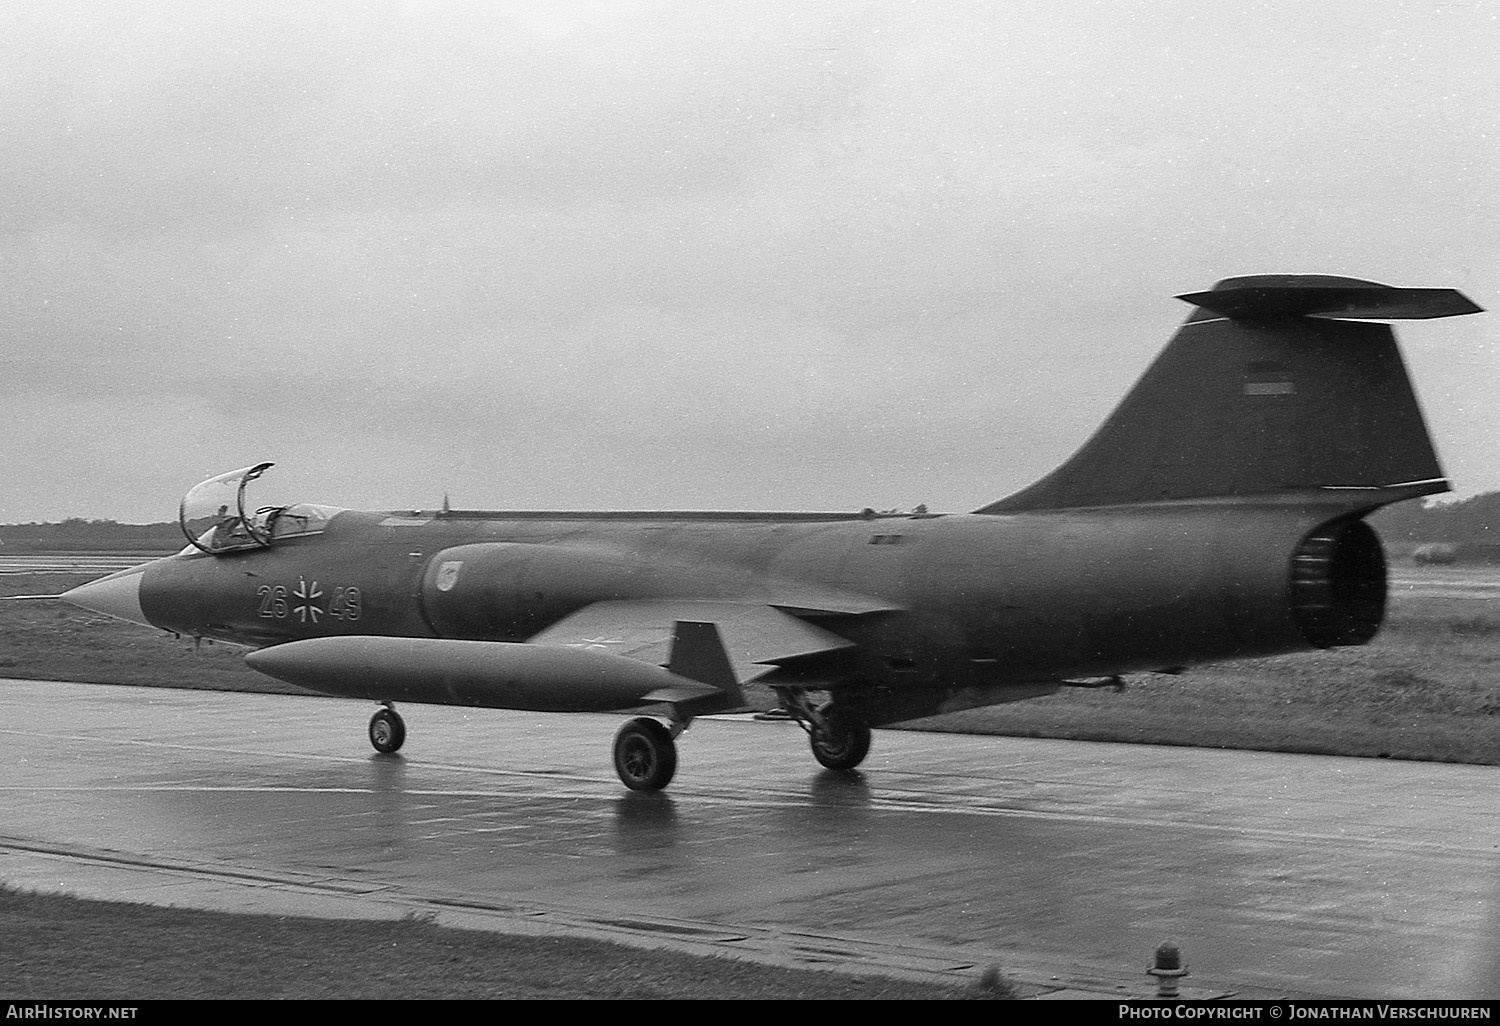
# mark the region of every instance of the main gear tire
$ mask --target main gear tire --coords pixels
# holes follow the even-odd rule
[[[872,739],[871,728],[862,719],[844,712],[834,705],[830,705],[819,711],[821,724],[814,722],[809,731],[810,747],[815,758],[822,766],[835,770],[851,770],[861,764],[868,754]]]
[[[675,743],[669,731],[659,721],[645,717],[629,720],[617,733],[614,744],[614,762],[619,779],[633,791],[657,791],[668,786],[674,775],[678,764]]]

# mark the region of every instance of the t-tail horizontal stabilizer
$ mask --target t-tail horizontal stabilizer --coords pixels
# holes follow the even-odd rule
[[[1390,327],[1366,321],[1454,316],[1482,309],[1452,289],[1400,289],[1357,279],[1326,276],[1270,275],[1223,279],[1211,291],[1180,296],[1198,308],[1102,426],[1074,456],[1040,482],[976,512],[994,514],[1232,497],[1298,494],[1354,511],[1448,489]]]
[[[1296,316],[1333,320],[1392,320],[1437,318],[1483,312],[1480,308],[1457,290],[1397,288],[1361,280],[1328,276],[1278,276],[1268,275],[1224,279],[1210,291],[1181,295],[1176,298],[1234,319],[1249,320]]]

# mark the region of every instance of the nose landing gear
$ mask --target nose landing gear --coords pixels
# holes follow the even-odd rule
[[[371,743],[377,752],[388,754],[398,751],[403,745],[406,735],[406,728],[402,718],[391,706],[387,705],[375,712],[370,721],[368,731]]]

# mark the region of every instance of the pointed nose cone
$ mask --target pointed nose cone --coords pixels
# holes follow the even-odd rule
[[[154,626],[144,615],[140,602],[140,586],[147,565],[143,565],[122,571],[72,589],[61,596],[62,600],[84,609],[147,626]]]

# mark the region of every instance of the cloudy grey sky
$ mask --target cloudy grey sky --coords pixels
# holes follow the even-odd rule
[[[172,517],[178,496],[200,478],[264,459],[277,461],[263,498],[382,508],[435,505],[447,491],[457,507],[971,509],[1029,483],[1076,448],[1147,364],[1189,308],[1171,298],[1232,274],[1288,271],[1352,274],[1400,285],[1460,287],[1485,307],[1500,307],[1500,10],[1496,2],[1104,0],[672,2],[317,3],[8,1],[0,14],[0,523],[83,515],[141,522]],[[1407,355],[1448,472],[1464,495],[1500,488],[1500,314],[1406,326]]]

